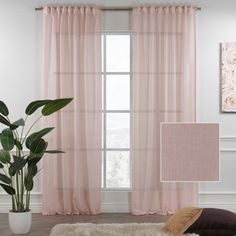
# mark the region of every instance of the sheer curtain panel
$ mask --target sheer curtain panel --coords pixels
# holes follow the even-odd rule
[[[197,197],[198,193],[197,184],[189,183],[160,183],[160,122],[195,122],[195,98],[195,8],[190,6],[153,6],[151,7],[138,7],[133,9],[132,14],[132,24],[133,36],[132,40],[133,48],[132,106],[132,136],[131,140],[132,166],[132,213],[138,215],[152,213],[166,214],[175,212],[179,209],[186,206],[194,206],[197,202]]]
[[[64,150],[65,154],[54,156],[48,156],[44,158],[42,171],[43,173],[43,214],[97,214],[100,212],[101,198],[101,176],[102,154],[102,90],[101,67],[101,14],[100,10],[94,7],[45,7],[43,10],[43,90],[44,98],[52,98],[73,97],[74,99],[72,104],[68,106],[59,113],[54,115],[50,118],[45,119],[44,124],[55,127],[49,139],[53,149],[58,148]]]

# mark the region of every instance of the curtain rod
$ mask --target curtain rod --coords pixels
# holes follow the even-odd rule
[[[130,7],[104,7],[100,9],[103,11],[130,11],[134,8]],[[43,7],[39,7],[35,8],[35,11],[39,11],[43,10]],[[201,10],[201,7],[196,7],[197,10]]]

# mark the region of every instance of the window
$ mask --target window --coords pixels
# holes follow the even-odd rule
[[[130,44],[131,36],[127,33],[104,33],[102,36],[102,67],[103,77],[102,75],[103,83],[103,182],[103,188],[109,189],[126,188],[130,188],[130,100],[131,60],[131,48]]]

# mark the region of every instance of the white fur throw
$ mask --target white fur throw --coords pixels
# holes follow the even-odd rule
[[[162,229],[164,223],[140,223],[118,224],[102,224],[82,223],[78,223],[76,224],[58,224],[52,228],[50,236],[174,236],[170,233],[164,232]],[[197,236],[197,234],[185,234],[185,236]]]

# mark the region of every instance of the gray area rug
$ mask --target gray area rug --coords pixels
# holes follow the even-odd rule
[[[102,224],[82,223],[78,223],[76,224],[58,224],[52,228],[50,236],[174,236],[170,233],[164,232],[162,229],[164,223],[140,223],[118,224]],[[197,234],[183,234],[186,236],[197,236]]]

